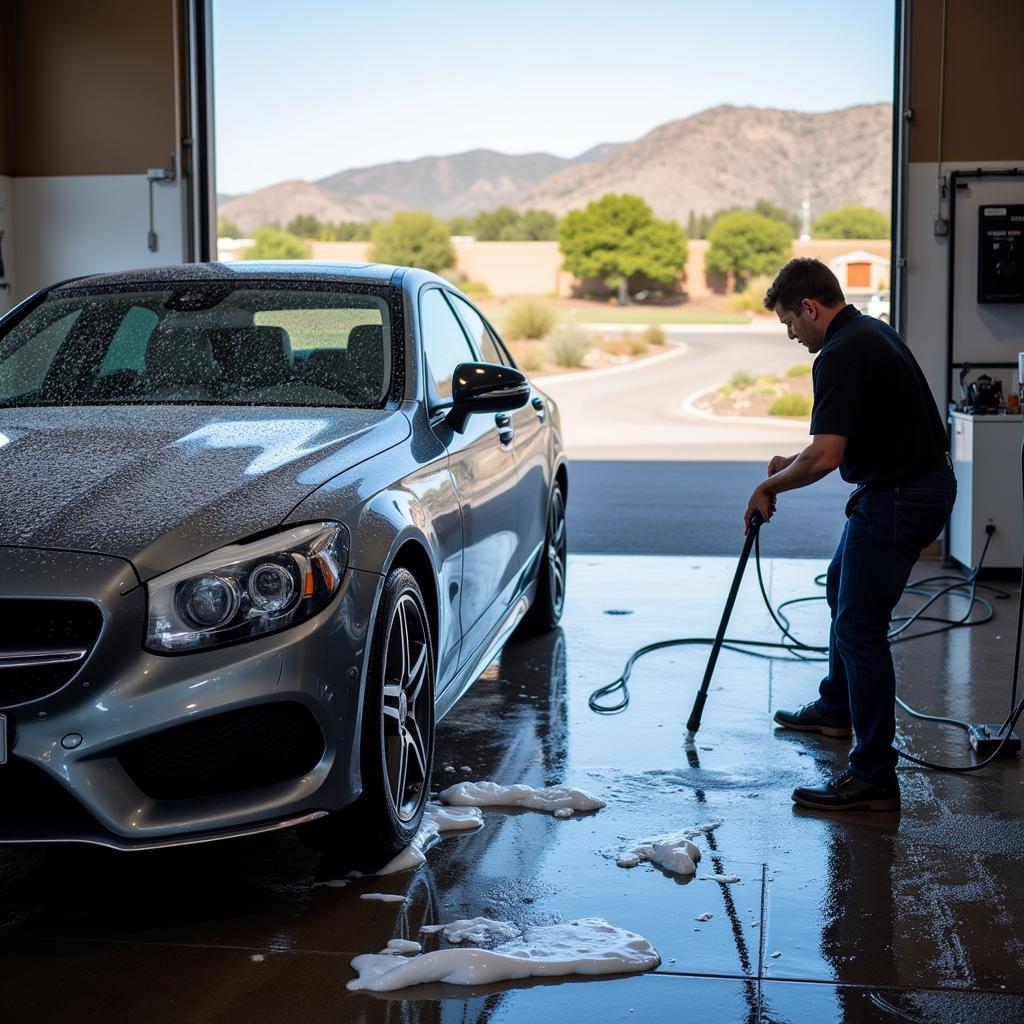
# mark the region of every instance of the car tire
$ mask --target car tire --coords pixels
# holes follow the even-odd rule
[[[307,826],[303,837],[309,846],[366,872],[378,870],[412,841],[420,827],[429,792],[433,759],[435,667],[428,612],[417,580],[404,568],[391,569],[385,581],[372,633],[360,730],[360,759],[363,790],[353,805]]]
[[[535,635],[548,632],[558,626],[564,609],[567,574],[567,536],[565,495],[561,484],[556,482],[550,496],[544,550],[539,567],[535,599],[522,623],[521,632],[527,635]]]

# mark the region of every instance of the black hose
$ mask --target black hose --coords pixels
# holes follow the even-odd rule
[[[821,594],[791,599],[774,608],[767,593],[761,563],[759,530],[754,530],[753,546],[758,584],[765,608],[784,638],[783,643],[723,637],[721,628],[717,637],[691,637],[657,642],[639,648],[629,658],[620,677],[592,692],[587,700],[591,710],[600,714],[615,714],[624,711],[630,703],[628,684],[635,663],[647,654],[672,647],[706,645],[768,660],[826,662],[828,647],[806,644],[793,635],[788,618],[782,610],[795,604],[824,600]],[[979,588],[992,591],[997,598],[1009,598],[1007,592],[977,582],[994,530],[990,529],[977,564],[965,576],[947,575],[931,576],[909,583],[903,593],[926,598],[925,603],[909,615],[894,617],[893,622],[900,623],[889,631],[890,643],[907,642],[959,628],[967,628],[989,622],[994,615],[993,604],[977,594]],[[1018,615],[1010,713],[999,732],[1000,743],[992,754],[975,764],[953,766],[927,761],[896,747],[900,757],[921,767],[948,772],[973,772],[985,767],[998,757],[1011,738],[1013,729],[1024,710],[1024,698],[1019,703],[1016,698],[1024,615],[1024,568],[1022,564],[1022,584],[1018,599]],[[924,614],[944,596],[965,598],[967,605],[962,617],[954,618]],[[953,718],[926,714],[915,709],[897,696],[896,703],[915,718],[970,730],[970,723]],[[919,622],[937,623],[937,627],[905,635],[910,626]],[[984,609],[981,618],[971,618],[976,604]],[[622,691],[614,703],[604,703],[604,698]],[[1024,493],[1024,447],[1022,443],[1022,497]],[[824,585],[825,573],[815,577],[815,584]],[[952,581],[937,589],[929,589],[929,584]]]

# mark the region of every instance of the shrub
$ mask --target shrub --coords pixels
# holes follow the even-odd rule
[[[593,345],[593,340],[589,332],[575,324],[563,323],[555,327],[548,335],[546,339],[548,350],[554,362],[560,366],[572,368],[581,366],[584,358]]]
[[[247,260],[309,259],[310,255],[310,246],[305,242],[286,231],[270,227],[256,229],[253,235],[253,245],[242,252],[239,258]]]
[[[665,333],[661,327],[655,324],[652,324],[647,326],[642,336],[649,346],[659,346],[664,345],[666,341],[666,337]]]
[[[534,299],[524,298],[519,300],[510,307],[504,319],[505,332],[510,338],[535,340],[543,338],[551,332],[555,325],[556,317],[550,306],[543,302]]]
[[[641,356],[649,350],[649,344],[643,336],[632,336],[629,340],[628,345],[630,354],[634,356]]]
[[[741,389],[750,387],[755,383],[756,379],[754,375],[744,370],[737,370],[729,379],[729,386],[735,389]]]
[[[764,374],[758,376],[756,381],[757,385],[761,386],[774,385],[779,383],[779,376],[772,374]]]
[[[774,278],[768,275],[757,275],[748,282],[742,291],[730,296],[729,303],[729,308],[737,312],[745,312],[764,315],[763,299]]]
[[[791,367],[785,372],[785,376],[790,378],[806,376],[811,373],[811,365],[806,363],[801,363]]]
[[[517,362],[520,368],[528,373],[533,372],[537,372],[543,369],[545,364],[544,356],[539,346],[531,344],[522,351],[521,355],[517,357]]]
[[[812,402],[809,397],[794,393],[788,393],[776,399],[769,408],[768,413],[772,416],[799,417],[808,417],[812,408]]]
[[[470,279],[462,281],[461,288],[466,294],[476,296],[487,296],[491,294],[488,285],[484,282]]]

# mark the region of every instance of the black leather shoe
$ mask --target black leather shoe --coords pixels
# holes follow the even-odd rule
[[[828,737],[847,738],[853,735],[852,725],[827,720],[817,711],[815,703],[813,702],[805,705],[796,712],[778,710],[774,716],[774,721],[788,729],[810,732],[816,732]]]
[[[826,785],[815,787],[798,787],[792,794],[793,801],[802,806],[822,810],[847,810],[898,811],[900,807],[900,791],[898,783],[885,786],[868,783],[855,776],[849,768],[835,775]]]

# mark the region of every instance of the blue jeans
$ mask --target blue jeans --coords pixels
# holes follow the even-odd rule
[[[850,755],[850,766],[854,774],[868,783],[894,785],[897,754],[893,747],[895,735],[895,677],[888,636],[891,616],[922,550],[939,536],[950,515],[956,495],[956,483],[952,470],[942,469],[897,486],[882,488],[860,487],[853,493],[847,506],[847,522],[827,574],[826,595],[831,614],[828,675],[822,680],[816,707],[821,715],[838,724],[852,723],[857,743]]]

